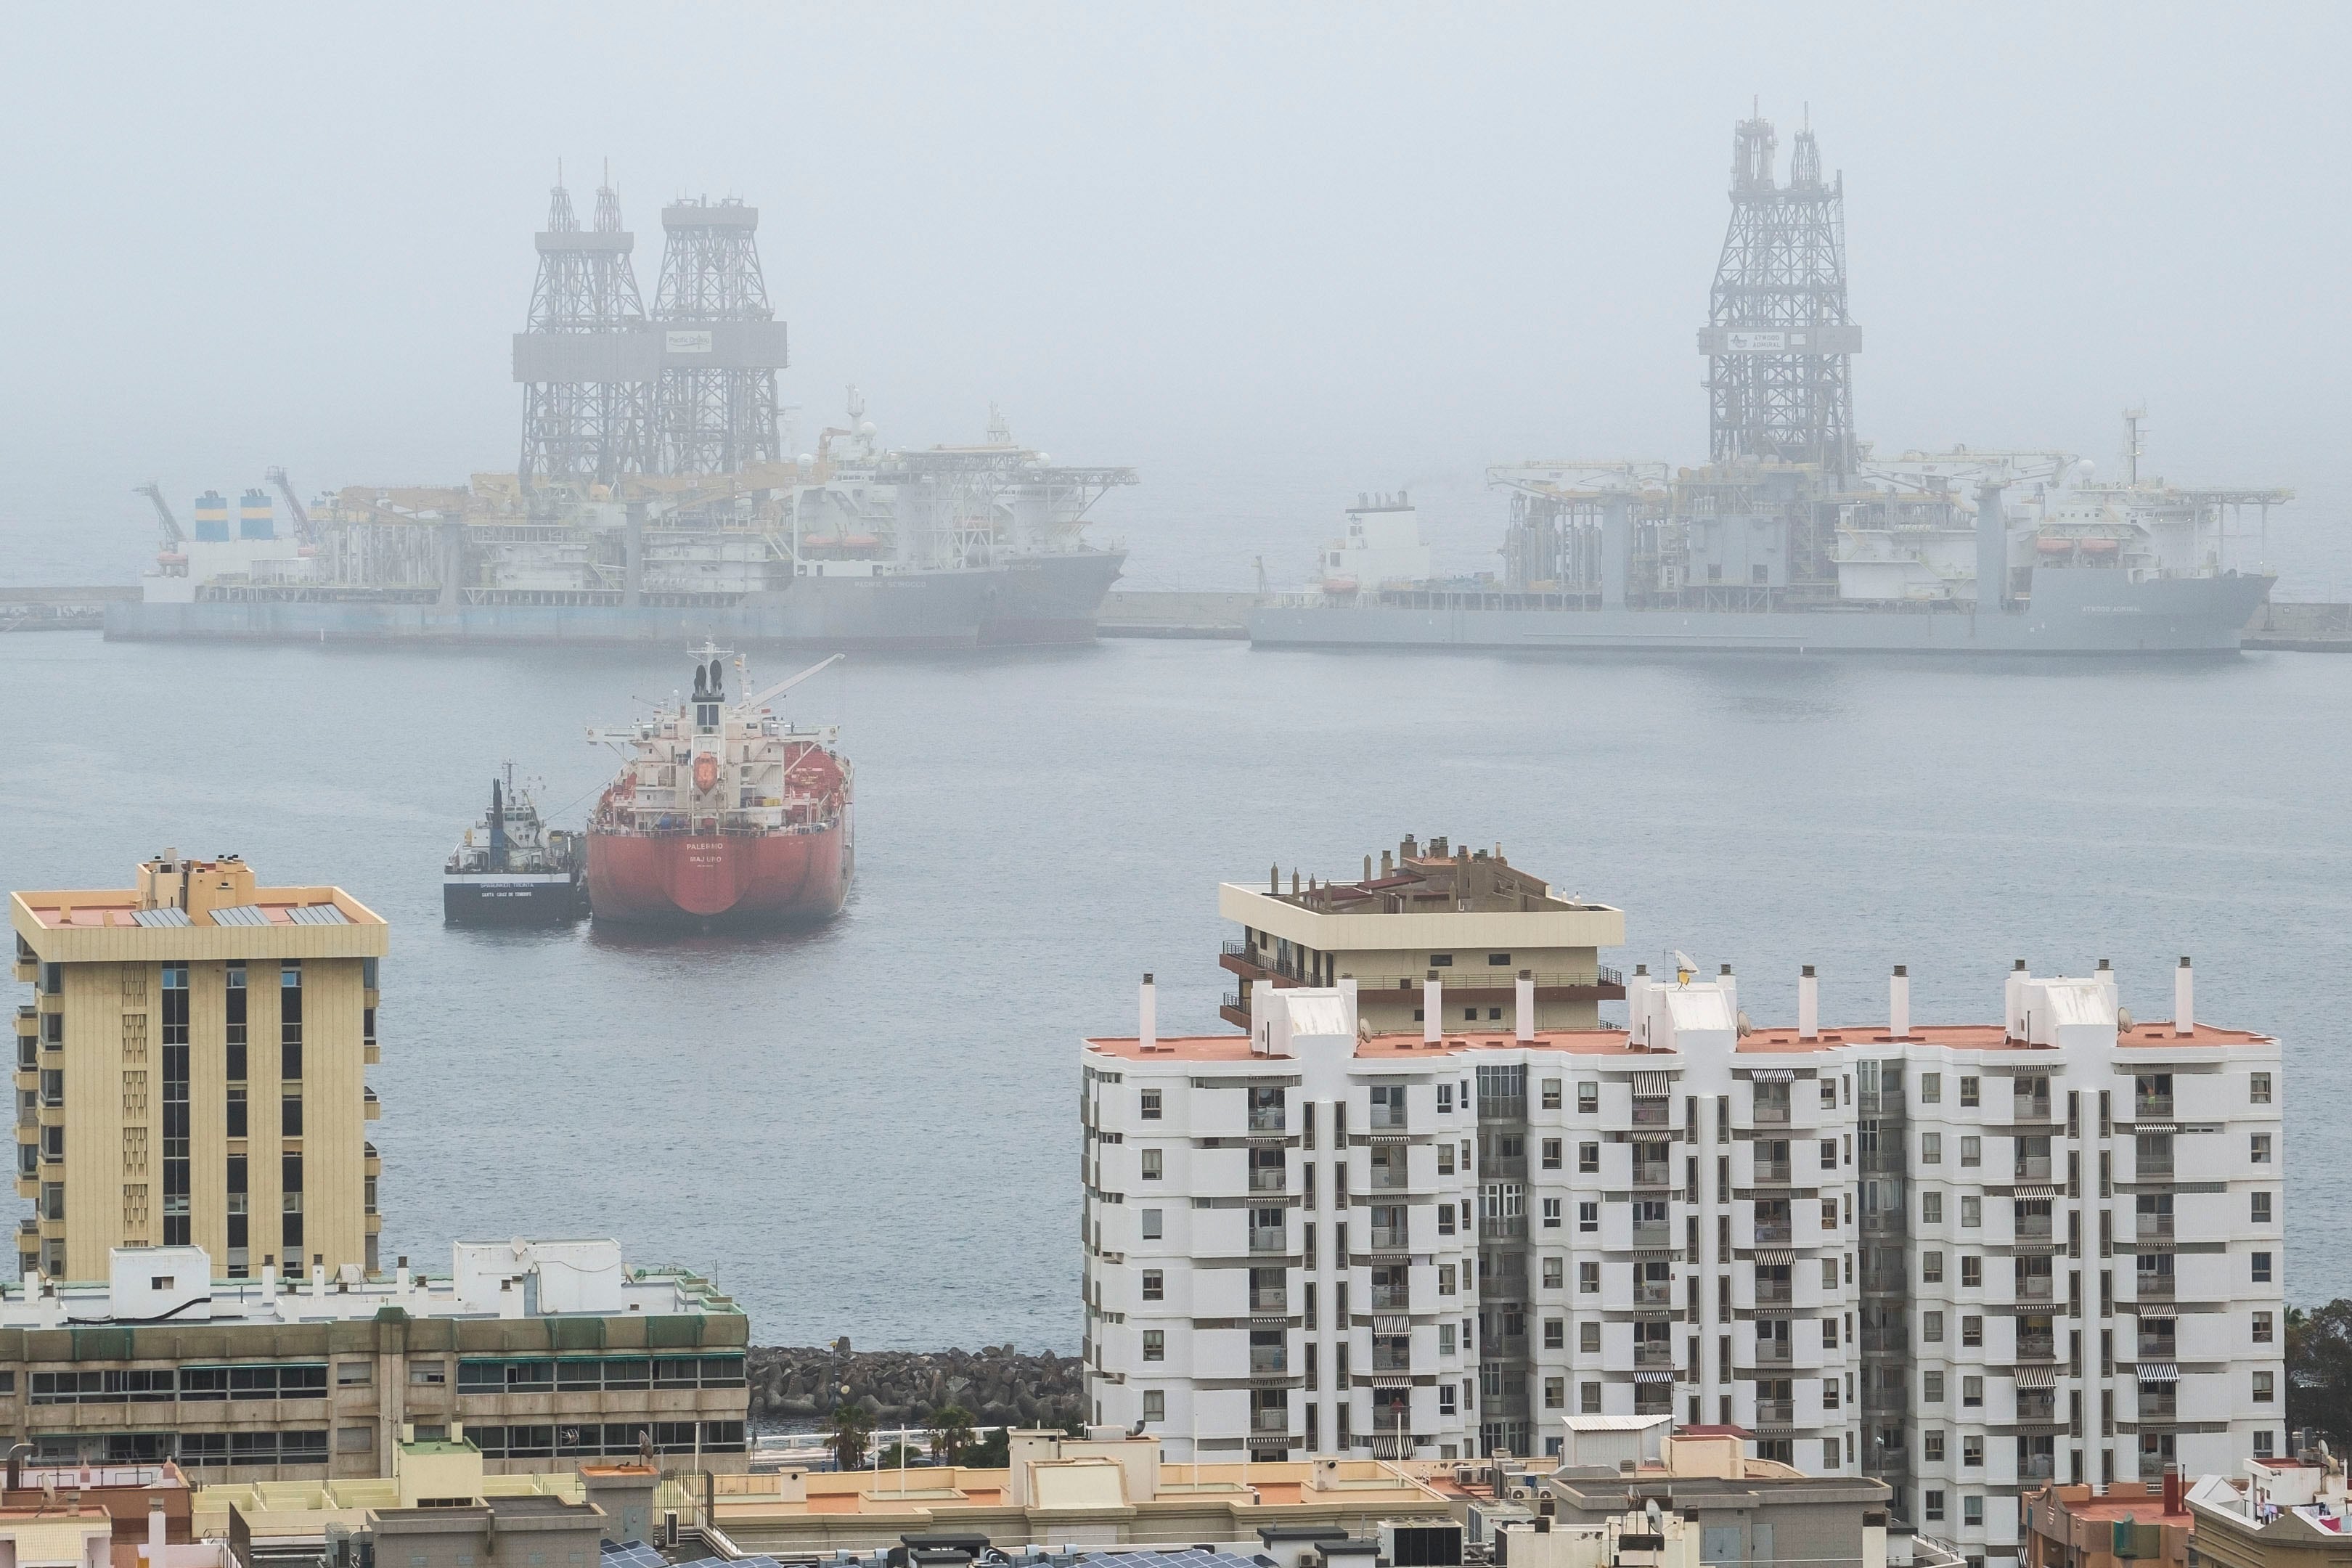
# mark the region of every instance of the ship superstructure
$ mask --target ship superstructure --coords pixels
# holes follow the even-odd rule
[[[1337,542],[1318,560],[1319,586],[1253,610],[1250,635],[1260,645],[1452,645],[1497,647],[2139,652],[2231,651],[2273,581],[2257,562],[2242,558],[2249,515],[2291,499],[2284,489],[2187,489],[2141,476],[2141,411],[2132,411],[2122,480],[2100,480],[2090,463],[2067,451],[1968,448],[1881,458],[1853,435],[1851,362],[1862,341],[1847,310],[1843,175],[1825,177],[1810,128],[1798,134],[1790,181],[1777,179],[1771,123],[1754,117],[1737,126],[1728,225],[1699,349],[1709,359],[1710,462],[1696,468],[1616,458],[1528,462],[1489,468],[1489,483],[1511,497],[1501,572],[1465,579],[1368,580]],[[1417,539],[1389,516],[1385,556],[1403,560]],[[1350,542],[1362,536],[1361,508],[1349,510]]]
[[[854,873],[851,768],[835,748],[835,727],[803,729],[775,716],[770,704],[832,663],[833,658],[737,702],[726,698],[727,668],[717,648],[706,646],[695,665],[692,695],[628,728],[591,731],[590,739],[621,750],[623,768],[599,799],[587,828],[587,877],[593,916],[600,921],[788,923],[819,921],[838,912]]]
[[[532,791],[516,782],[511,763],[492,782],[488,806],[481,819],[467,831],[444,865],[444,921],[452,924],[553,924],[571,921],[584,913],[584,842],[578,833],[544,826]]]

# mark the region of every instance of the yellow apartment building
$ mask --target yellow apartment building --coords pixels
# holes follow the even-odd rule
[[[70,1280],[107,1279],[113,1247],[200,1245],[231,1279],[257,1278],[268,1268],[299,1279],[316,1267],[378,1271],[377,1157],[366,1134],[380,1108],[363,1070],[376,1060],[377,964],[386,950],[387,922],[340,888],[261,886],[242,859],[197,860],[169,851],[139,866],[131,889],[16,892],[11,900],[18,980],[34,985],[33,1003],[17,1010],[17,1192],[36,1205],[18,1234],[19,1272]]]

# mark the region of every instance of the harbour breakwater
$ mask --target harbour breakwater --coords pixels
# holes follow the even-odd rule
[[[856,1352],[842,1347],[753,1347],[747,1353],[751,1418],[759,1426],[792,1426],[823,1422],[844,1401],[861,1406],[876,1427],[927,1426],[935,1410],[952,1404],[971,1413],[974,1426],[1064,1426],[1082,1417],[1082,1363],[1076,1356],[1019,1352],[1010,1345],[931,1352]]]

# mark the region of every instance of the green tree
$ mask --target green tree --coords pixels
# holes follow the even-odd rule
[[[911,1442],[903,1443],[894,1440],[880,1449],[877,1457],[876,1467],[878,1471],[922,1466],[930,1462],[921,1449]]]
[[[2314,1428],[2339,1452],[2352,1445],[2352,1299],[2338,1299],[2315,1310],[2292,1309],[2286,1313],[2285,1338],[2286,1424],[2290,1431],[2305,1427]]]
[[[867,1450],[873,1436],[872,1419],[861,1406],[845,1400],[835,1407],[824,1433],[826,1446],[831,1448],[839,1469],[851,1470],[865,1468]]]
[[[974,1468],[1004,1468],[1009,1467],[1009,1427],[997,1426],[982,1433],[963,1453],[961,1463]]]
[[[959,1405],[950,1403],[935,1410],[931,1415],[929,1438],[932,1453],[942,1465],[956,1465],[972,1445],[975,1437],[972,1413]]]

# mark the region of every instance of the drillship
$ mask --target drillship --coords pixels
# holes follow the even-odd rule
[[[2290,500],[2285,489],[2183,489],[2141,474],[2141,411],[2128,413],[2125,474],[2107,482],[2070,452],[1962,449],[1881,458],[1853,436],[1849,359],[1862,341],[1847,314],[1842,176],[1824,181],[1811,131],[1797,135],[1789,183],[1778,181],[1772,125],[1752,118],[1736,130],[1731,219],[1699,348],[1710,361],[1711,461],[1696,468],[1620,460],[1538,462],[1490,468],[1489,481],[1513,496],[1503,574],[1448,580],[1433,576],[1408,496],[1364,497],[1319,560],[1316,586],[1255,606],[1247,622],[1256,646],[1446,646],[1520,650],[1886,651],[2158,653],[2233,651],[2273,578],[2231,555],[2245,543],[2244,514]]]
[[[488,809],[446,858],[444,879],[445,922],[458,925],[562,924],[585,912],[583,882],[584,855],[580,835],[562,829],[545,829],[531,794],[517,785],[510,763],[500,779],[492,780]]]
[[[692,697],[656,717],[623,730],[591,731],[591,740],[623,747],[626,760],[618,776],[603,793],[587,826],[587,879],[593,919],[614,923],[791,924],[821,921],[840,910],[854,872],[851,767],[836,751],[834,727],[802,730],[774,717],[768,705],[833,662],[832,658],[731,705],[725,695],[726,669],[714,647],[695,666]]]
[[[1059,465],[1017,442],[995,411],[979,445],[886,449],[853,386],[845,425],[822,431],[812,450],[793,455],[781,438],[776,376],[787,361],[785,323],[772,318],[754,241],[758,210],[737,202],[679,201],[665,207],[661,279],[650,310],[640,300],[616,194],[600,189],[593,224],[583,227],[561,184],[554,192],[525,330],[513,337],[513,376],[525,391],[521,449],[514,473],[475,474],[465,487],[350,487],[305,507],[276,469],[277,496],[249,491],[233,540],[223,501],[208,493],[190,539],[156,486],[145,487],[162,524],[162,545],[138,601],[120,604],[106,620],[109,637],[765,645],[949,649],[1087,640],[1125,554],[1086,541],[1087,513],[1111,489],[1137,482],[1132,468]],[[279,531],[275,500],[289,508],[290,532]]]

